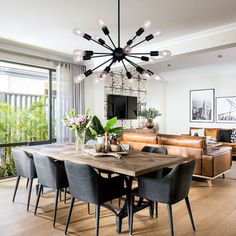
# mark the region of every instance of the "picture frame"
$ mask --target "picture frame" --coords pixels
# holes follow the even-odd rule
[[[215,103],[215,89],[211,88],[213,89],[204,89],[194,90],[190,90],[190,122],[203,123],[213,123],[214,121],[214,117],[215,111],[214,113]]]
[[[227,96],[223,97],[216,97],[216,122],[219,123],[236,123],[236,96]]]

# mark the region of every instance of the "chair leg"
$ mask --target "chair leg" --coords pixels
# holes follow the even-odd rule
[[[188,211],[192,226],[193,230],[194,231],[195,231],[195,227],[193,218],[190,204],[188,196],[185,198],[185,200]]]
[[[28,196],[27,207],[27,211],[29,211],[30,202],[31,196],[32,187],[33,183],[33,179],[28,179],[29,181],[29,191]]]
[[[223,172],[222,176],[225,180],[225,174]]]
[[[75,198],[72,197],[71,200],[70,206],[67,219],[66,224],[65,230],[65,234],[67,234],[67,232],[70,220],[73,208],[74,204]]]
[[[129,231],[130,235],[132,235],[133,229],[133,213],[134,199],[136,197],[132,196],[131,198],[130,211],[130,220]]]
[[[172,205],[170,204],[167,205],[168,211],[168,217],[170,228],[170,236],[174,236],[174,231],[173,222],[172,209]]]
[[[28,179],[27,177],[26,188],[28,188],[29,181],[29,177]]]
[[[62,201],[61,190],[60,188],[59,190],[59,201],[61,202]]]
[[[58,204],[58,200],[60,189],[56,189],[55,194],[55,199],[54,208],[53,223],[53,227],[55,227],[56,220],[57,208]]]
[[[152,201],[150,201],[149,212],[151,218],[153,218],[154,210],[154,202]]]
[[[15,200],[15,198],[17,191],[20,179],[20,176],[17,176],[17,178],[14,192],[13,199],[12,201],[14,202]]]
[[[156,218],[158,218],[158,202],[155,202],[155,208],[156,214]]]
[[[67,192],[67,188],[64,188],[64,204],[66,204],[66,198]]]
[[[121,205],[121,199],[119,197],[118,204],[119,208]]]
[[[91,214],[90,209],[90,205],[91,204],[87,203],[87,212],[90,216]]]
[[[96,205],[96,236],[99,236],[99,227],[100,213],[100,205]]]
[[[43,187],[40,183],[39,185],[39,189],[37,199],[35,208],[34,215],[36,215],[39,202],[41,193],[43,188]]]

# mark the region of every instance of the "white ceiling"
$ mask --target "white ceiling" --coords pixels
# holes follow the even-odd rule
[[[14,1],[6,0],[0,0],[0,38],[2,38],[33,46],[68,54],[71,54],[75,48],[90,49],[94,48],[91,42],[79,38],[72,33],[73,28],[77,26],[87,33],[103,35],[96,22],[96,20],[99,16],[103,17],[110,30],[112,38],[116,39],[117,35],[117,0],[68,0],[70,1],[62,0],[18,0]],[[158,40],[163,41],[194,33],[216,27],[236,22],[236,0],[177,0],[121,0],[121,19],[122,41],[124,45],[127,40],[143,23],[147,19],[152,20],[152,27],[149,33],[161,28],[165,34]]]

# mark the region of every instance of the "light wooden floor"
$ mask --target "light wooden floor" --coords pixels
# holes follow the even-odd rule
[[[175,235],[184,236],[192,235],[197,236],[207,235],[212,236],[236,235],[236,180],[219,178],[213,181],[213,187],[208,187],[206,181],[197,182],[193,182],[190,193],[190,199],[197,232],[193,233],[184,202],[179,203],[173,206]],[[35,195],[35,190],[33,190],[32,195],[30,212],[26,212],[27,191],[25,188],[25,180],[20,184],[15,203],[12,203],[12,196],[15,183],[14,179],[0,181],[0,236],[7,236],[13,235],[18,236],[57,236],[64,235],[64,226],[68,208],[69,202],[65,205],[61,202],[59,205],[56,228],[52,228],[52,213],[54,196],[53,193],[48,194],[41,198],[40,206],[37,217],[33,213],[36,198]],[[167,215],[167,210],[165,205],[159,205],[159,219],[157,223],[155,219],[150,219],[147,209],[135,214],[134,221],[134,235],[158,235],[160,236],[169,235],[169,229]],[[69,235],[94,235],[95,220],[93,215],[87,215],[86,206],[83,202],[76,202],[69,230]],[[113,214],[109,211],[102,208],[100,227],[100,236],[107,236],[118,235],[115,231],[115,219]],[[124,219],[123,226],[122,235],[128,235],[127,219]]]

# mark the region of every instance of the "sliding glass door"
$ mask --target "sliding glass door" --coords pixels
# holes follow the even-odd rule
[[[55,71],[50,69],[6,62],[0,62],[0,162],[1,168],[4,169],[12,161],[9,147],[20,145],[33,144],[51,142],[55,139],[55,120],[56,118],[54,113],[55,109],[56,93],[56,78]],[[4,176],[3,175],[0,168],[0,176]]]

